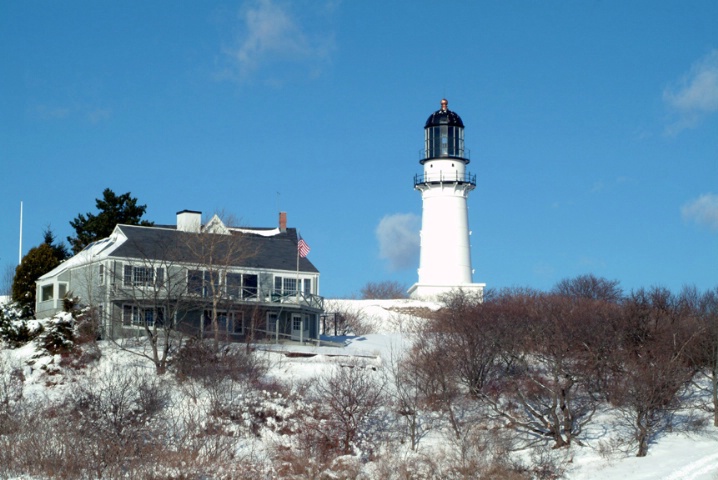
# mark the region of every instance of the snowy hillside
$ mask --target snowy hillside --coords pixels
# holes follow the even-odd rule
[[[5,344],[0,355],[0,465],[15,465],[14,471],[0,466],[0,478],[17,475],[43,461],[44,470],[33,470],[34,477],[61,476],[48,459],[55,455],[57,465],[78,454],[73,461],[96,465],[95,470],[78,470],[88,477],[203,478],[305,478],[311,471],[318,478],[473,478],[469,470],[445,469],[440,462],[465,462],[467,469],[483,467],[482,461],[467,461],[476,447],[456,440],[439,418],[424,417],[424,433],[412,451],[400,418],[394,413],[396,401],[385,401],[367,414],[370,419],[352,440],[353,453],[328,458],[321,441],[332,420],[317,400],[330,403],[334,400],[327,389],[329,377],[357,382],[357,373],[383,385],[382,398],[395,398],[390,377],[398,360],[409,350],[415,332],[440,305],[413,301],[333,300],[327,308],[352,313],[359,321],[364,334],[326,337],[343,347],[264,346],[254,354],[261,360],[261,379],[253,378],[254,366],[243,366],[242,375],[215,378],[211,381],[196,374],[198,365],[180,365],[164,376],[156,377],[152,363],[107,341],[98,342],[99,350],[83,344],[80,357],[48,352],[39,338],[14,350]],[[718,480],[718,430],[705,421],[697,432],[662,432],[645,458],[636,458],[631,448],[615,445],[617,423],[609,410],[600,411],[579,445],[551,451],[548,444],[537,449],[505,450],[498,441],[485,441],[486,452],[509,455],[524,466],[541,461],[563,472],[564,478],[579,480],[606,479]],[[551,478],[536,469],[525,469],[534,478]],[[42,460],[34,459],[39,453],[26,450],[42,448]],[[116,457],[132,458],[118,467]],[[360,382],[352,385],[355,392],[366,386]],[[25,448],[26,460],[2,455],[22,455]],[[43,320],[46,330],[52,321]],[[107,440],[114,435],[122,441]]]

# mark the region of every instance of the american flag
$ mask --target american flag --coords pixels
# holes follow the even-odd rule
[[[303,258],[307,256],[310,251],[310,247],[308,245],[301,237],[299,237],[298,246],[298,250],[299,256]]]

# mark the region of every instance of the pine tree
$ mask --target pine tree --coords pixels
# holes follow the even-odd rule
[[[52,245],[43,242],[42,244],[31,249],[23,258],[20,264],[16,269],[12,287],[12,299],[22,307],[24,317],[34,316],[34,312],[36,296],[36,287],[35,282],[39,277],[48,272],[60,264],[60,260],[56,257]]]
[[[98,214],[88,213],[84,215],[80,213],[70,224],[76,232],[76,237],[67,237],[73,252],[78,253],[89,244],[93,242],[109,236],[117,224],[138,225],[152,225],[153,223],[141,219],[147,209],[146,205],[137,205],[137,199],[132,197],[130,192],[117,196],[111,189],[107,188],[103,192],[103,199],[96,199],[96,207],[99,212]]]
[[[71,257],[67,248],[64,243],[55,243],[55,236],[49,225],[43,233],[43,243],[50,245],[53,251],[55,257],[61,262]]]
[[[49,225],[43,233],[43,243],[31,249],[23,258],[20,265],[16,268],[11,291],[12,297],[22,308],[24,317],[28,317],[34,314],[36,295],[36,288],[35,281],[40,277],[54,268],[70,256],[66,246],[62,243],[56,243],[54,235]]]

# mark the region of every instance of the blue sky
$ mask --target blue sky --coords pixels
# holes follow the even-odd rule
[[[688,283],[707,290],[718,283],[718,1],[463,2],[295,1],[270,0],[239,2],[188,2],[4,1],[0,7],[0,172],[0,267],[17,264],[19,203],[24,202],[24,252],[39,243],[48,224],[62,240],[72,233],[68,221],[91,210],[104,188],[131,193],[148,206],[146,219],[172,224],[179,209],[234,213],[244,226],[276,226],[278,210],[288,211],[289,226],[297,227],[312,249],[309,257],[322,272],[321,293],[332,298],[352,295],[369,281],[393,280],[409,286],[417,280],[421,196],[412,187],[423,142],[423,124],[443,96],[463,120],[477,187],[468,198],[474,280],[492,287],[523,286],[547,289],[563,278],[589,273],[620,281],[625,290],[661,284],[676,291]]]

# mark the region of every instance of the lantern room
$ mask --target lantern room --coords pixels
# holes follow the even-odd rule
[[[455,158],[463,160],[465,163],[469,163],[468,155],[465,155],[464,142],[464,125],[459,115],[448,109],[448,101],[442,98],[441,105],[441,109],[430,115],[425,124],[425,146],[424,157],[421,161],[422,165],[427,160],[439,158]]]

